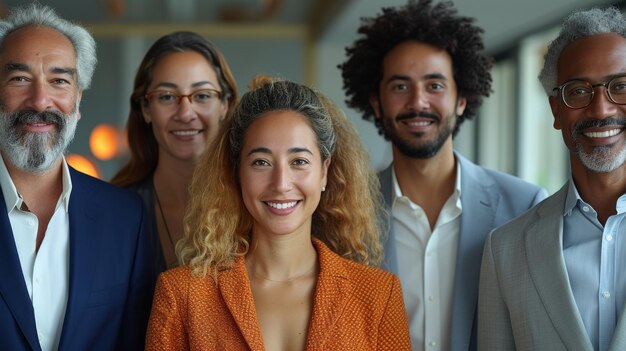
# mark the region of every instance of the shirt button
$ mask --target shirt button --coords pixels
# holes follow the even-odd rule
[[[606,299],[610,298],[611,295],[609,291],[605,291],[602,293],[602,297]]]
[[[426,255],[428,257],[432,256],[431,252],[427,252]]]
[[[435,341],[430,341],[428,345],[431,347],[435,347],[437,346],[437,342]]]
[[[589,212],[589,210],[590,210],[588,206],[583,206],[582,208],[584,212]]]
[[[434,297],[432,296],[428,296],[428,301],[432,302],[433,300],[434,302]]]
[[[613,239],[613,235],[609,234],[607,235],[606,236],[606,240],[608,241],[612,241]]]

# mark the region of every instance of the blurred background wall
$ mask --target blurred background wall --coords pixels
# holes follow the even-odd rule
[[[253,76],[259,73],[275,75],[317,87],[341,106],[356,125],[369,152],[373,166],[378,169],[386,167],[391,160],[390,146],[377,132],[372,123],[363,121],[358,113],[346,107],[340,71],[336,66],[345,60],[345,48],[356,39],[361,17],[371,17],[380,13],[381,7],[403,5],[404,0],[66,0],[39,0],[39,3],[54,7],[59,14],[87,27],[97,40],[99,61],[91,88],[84,93],[81,108],[82,117],[68,154],[91,165],[100,178],[108,180],[126,160],[124,128],[129,108],[129,99],[136,68],[149,46],[160,36],[176,30],[192,30],[206,36],[222,50],[233,72],[242,94]],[[598,0],[454,0],[454,4],[461,14],[477,18],[477,24],[483,28],[487,52],[495,57],[493,93],[485,102],[478,118],[474,121],[464,123],[454,145],[458,151],[479,164],[511,173],[541,185],[553,193],[562,185],[568,174],[567,155],[559,132],[552,128],[552,118],[547,100],[537,80],[547,42],[556,36],[559,24],[567,14],[576,9],[613,5],[624,8],[624,1]],[[22,0],[0,0],[0,15],[4,15],[9,8],[26,2]]]

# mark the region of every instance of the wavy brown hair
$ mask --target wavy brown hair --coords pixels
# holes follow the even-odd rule
[[[127,125],[127,133],[128,143],[131,155],[129,160],[110,181],[123,188],[145,179],[153,173],[156,168],[158,160],[158,145],[152,130],[152,126],[143,119],[142,104],[147,104],[145,97],[148,88],[152,81],[154,69],[160,59],[171,53],[180,52],[194,51],[204,56],[216,73],[222,93],[222,101],[228,103],[227,119],[235,105],[238,97],[236,81],[223,55],[217,47],[211,42],[197,33],[185,31],[171,33],[160,38],[150,47],[143,59],[136,74],[133,91],[130,98],[130,110]]]
[[[375,265],[380,263],[382,251],[378,215],[382,209],[378,180],[368,161],[368,155],[362,145],[356,130],[341,110],[320,93],[306,86],[292,82],[267,78],[257,81],[251,91],[245,94],[237,105],[230,120],[223,124],[217,138],[201,159],[195,171],[190,188],[191,195],[184,222],[185,232],[176,249],[180,264],[192,267],[194,274],[203,275],[210,273],[215,277],[219,270],[231,267],[236,257],[246,254],[249,246],[253,220],[243,202],[239,177],[240,154],[246,132],[251,123],[263,114],[272,111],[290,110],[305,116],[315,134],[323,160],[332,159],[328,169],[326,191],[322,193],[321,199],[312,219],[312,235],[322,241],[333,251],[341,256],[360,263]]]

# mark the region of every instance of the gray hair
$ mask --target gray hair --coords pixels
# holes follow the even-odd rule
[[[78,85],[80,90],[87,89],[90,85],[93,73],[97,62],[96,53],[96,44],[94,39],[88,31],[82,27],[59,17],[52,8],[35,3],[11,9],[8,17],[0,22],[0,53],[4,48],[4,43],[8,35],[21,28],[29,26],[42,26],[49,27],[59,32],[64,35],[71,41],[76,53],[76,65]]]
[[[552,95],[552,91],[557,85],[557,67],[560,56],[565,47],[577,40],[586,37],[607,33],[616,33],[626,38],[626,20],[620,11],[614,7],[610,7],[605,9],[594,8],[586,11],[577,11],[568,16],[564,22],[558,37],[551,42],[544,57],[544,65],[538,77],[544,89],[548,95]]]
[[[331,117],[318,93],[309,87],[289,81],[270,81],[244,94],[235,109],[231,118],[230,139],[230,158],[234,167],[238,168],[245,134],[250,124],[263,114],[272,111],[293,111],[305,116],[316,136],[318,146],[323,160],[330,158],[335,149],[336,137]]]

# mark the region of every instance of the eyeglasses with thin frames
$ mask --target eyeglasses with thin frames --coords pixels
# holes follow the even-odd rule
[[[149,92],[145,95],[145,99],[150,102],[152,102],[159,107],[169,109],[174,108],[178,108],[183,98],[187,98],[190,103],[198,107],[205,108],[210,107],[220,101],[222,95],[220,91],[213,89],[202,89],[196,90],[188,94],[179,94],[172,91],[162,89],[158,89]]]
[[[554,88],[553,91],[557,91],[560,95],[563,102],[566,106],[572,109],[580,109],[589,106],[593,100],[596,88],[601,86],[605,88],[609,101],[615,104],[622,105],[626,105],[626,74],[622,74],[613,77],[605,83],[599,83],[593,84],[585,80],[577,79],[570,80],[559,86]]]

